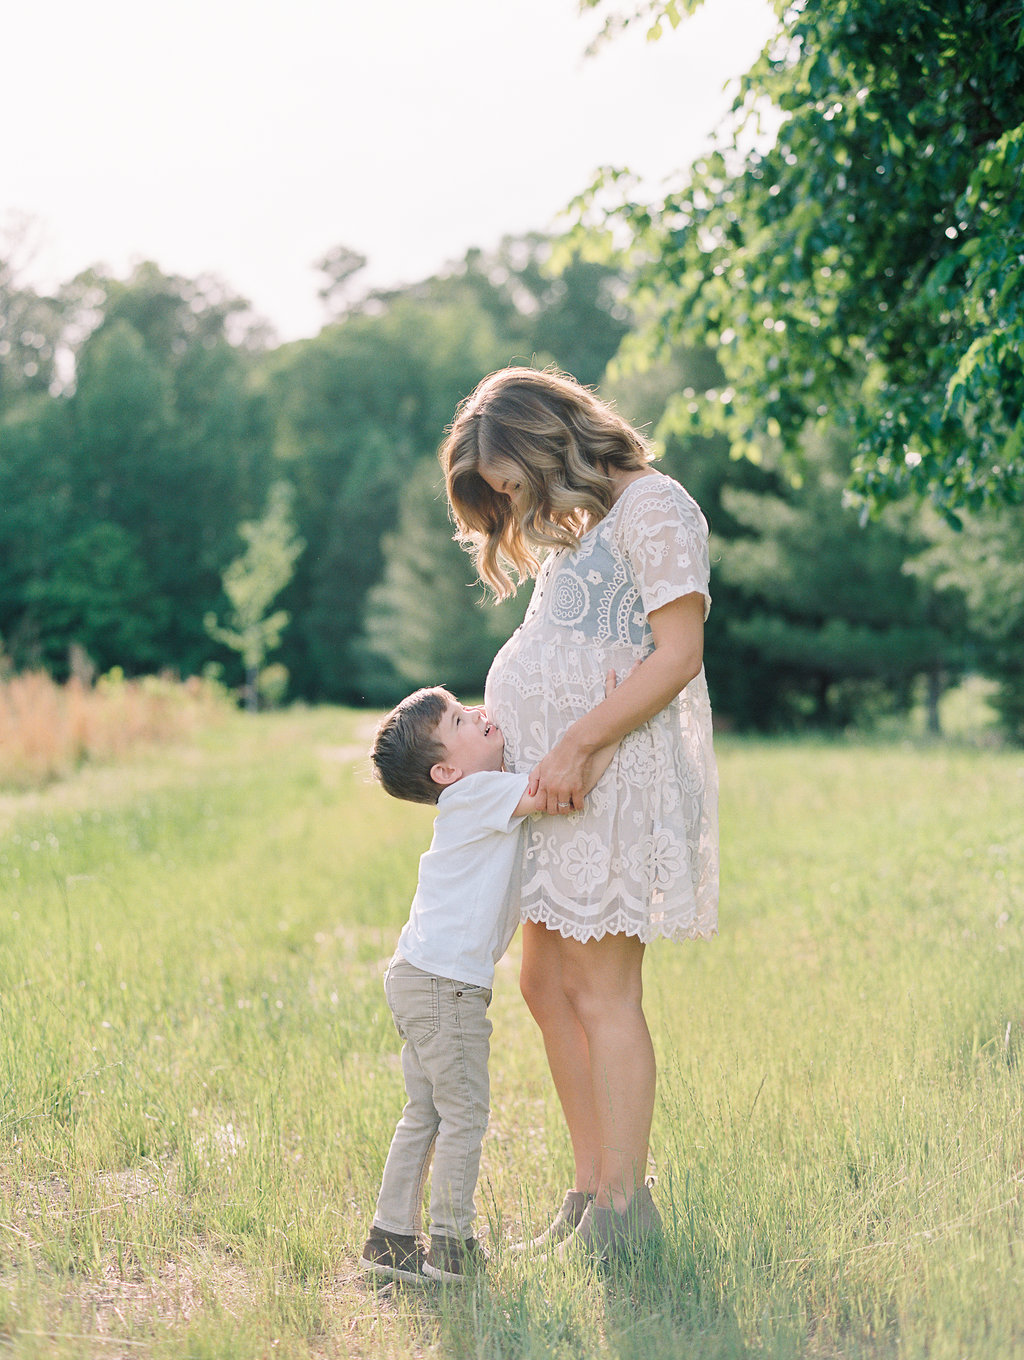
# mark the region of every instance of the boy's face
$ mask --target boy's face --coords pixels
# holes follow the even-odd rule
[[[483,708],[467,708],[453,698],[448,698],[446,711],[437,727],[437,736],[445,748],[445,757],[432,768],[431,774],[437,783],[447,785],[466,775],[482,771],[497,771],[502,769],[504,754],[504,738],[499,727],[488,719]]]

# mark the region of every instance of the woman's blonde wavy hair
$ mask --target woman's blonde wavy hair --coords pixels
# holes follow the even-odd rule
[[[565,546],[576,547],[583,533],[606,514],[612,505],[611,470],[641,470],[654,456],[647,439],[590,390],[560,371],[510,367],[491,374],[461,403],[439,452],[456,532],[455,539],[472,554],[478,574],[500,601],[513,593],[525,578],[536,576],[544,550]],[[518,487],[514,500],[493,490],[480,474],[480,466]]]

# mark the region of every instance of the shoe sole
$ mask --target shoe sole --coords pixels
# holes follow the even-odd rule
[[[378,1276],[405,1283],[424,1284],[426,1277],[425,1271],[421,1273],[395,1266],[389,1266],[378,1261],[372,1261],[366,1258],[361,1258],[360,1265],[365,1271]]]
[[[467,1274],[459,1272],[447,1271],[428,1263],[424,1263],[424,1274],[433,1281],[464,1284],[467,1280]]]
[[[572,1226],[562,1231],[555,1232],[550,1231],[543,1234],[537,1238],[527,1242],[520,1242],[511,1244],[508,1249],[511,1253],[522,1254],[533,1252],[549,1251],[559,1246],[573,1236],[575,1230]]]
[[[599,1266],[636,1264],[651,1252],[660,1250],[664,1244],[664,1237],[659,1233],[650,1233],[639,1239],[620,1240],[602,1244],[592,1244],[582,1239],[567,1238],[553,1252],[554,1259],[562,1263],[573,1259]]]

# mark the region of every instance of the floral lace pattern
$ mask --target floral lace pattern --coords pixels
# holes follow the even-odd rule
[[[665,709],[622,739],[614,760],[577,815],[531,819],[524,842],[521,916],[581,941],[611,933],[678,939],[712,936],[716,931],[718,890],[717,781],[704,670]],[[487,681],[485,704],[505,734],[507,769],[528,772],[553,746],[567,727],[603,699],[606,672],[614,668],[619,679],[654,648],[647,614],[674,599],[697,591],[705,597],[705,617],[710,606],[707,526],[698,506],[679,484],[662,474],[651,474],[629,484],[607,515],[582,538],[578,548],[551,553],[541,568],[524,622],[494,658]]]

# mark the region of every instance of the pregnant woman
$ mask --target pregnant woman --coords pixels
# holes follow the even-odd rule
[[[523,994],[540,1030],[572,1143],[576,1180],[539,1244],[574,1237],[599,1256],[642,1243],[661,1223],[645,1179],[656,1080],[654,1052],[642,1006],[642,966],[646,944],[658,936],[679,940],[711,936],[717,927],[717,786],[708,695],[702,664],[703,626],[709,608],[707,524],[697,505],[680,484],[649,467],[652,454],[643,436],[589,390],[561,373],[509,367],[486,378],[460,407],[439,453],[459,539],[473,553],[480,577],[502,599],[525,577],[537,577],[526,620],[495,657],[487,680],[485,706],[505,734],[506,768],[531,774],[530,790],[543,793],[550,816],[528,823],[522,867]],[[599,781],[594,778],[593,752],[619,741],[617,756]],[[620,683],[605,699],[605,676],[611,669]]]

